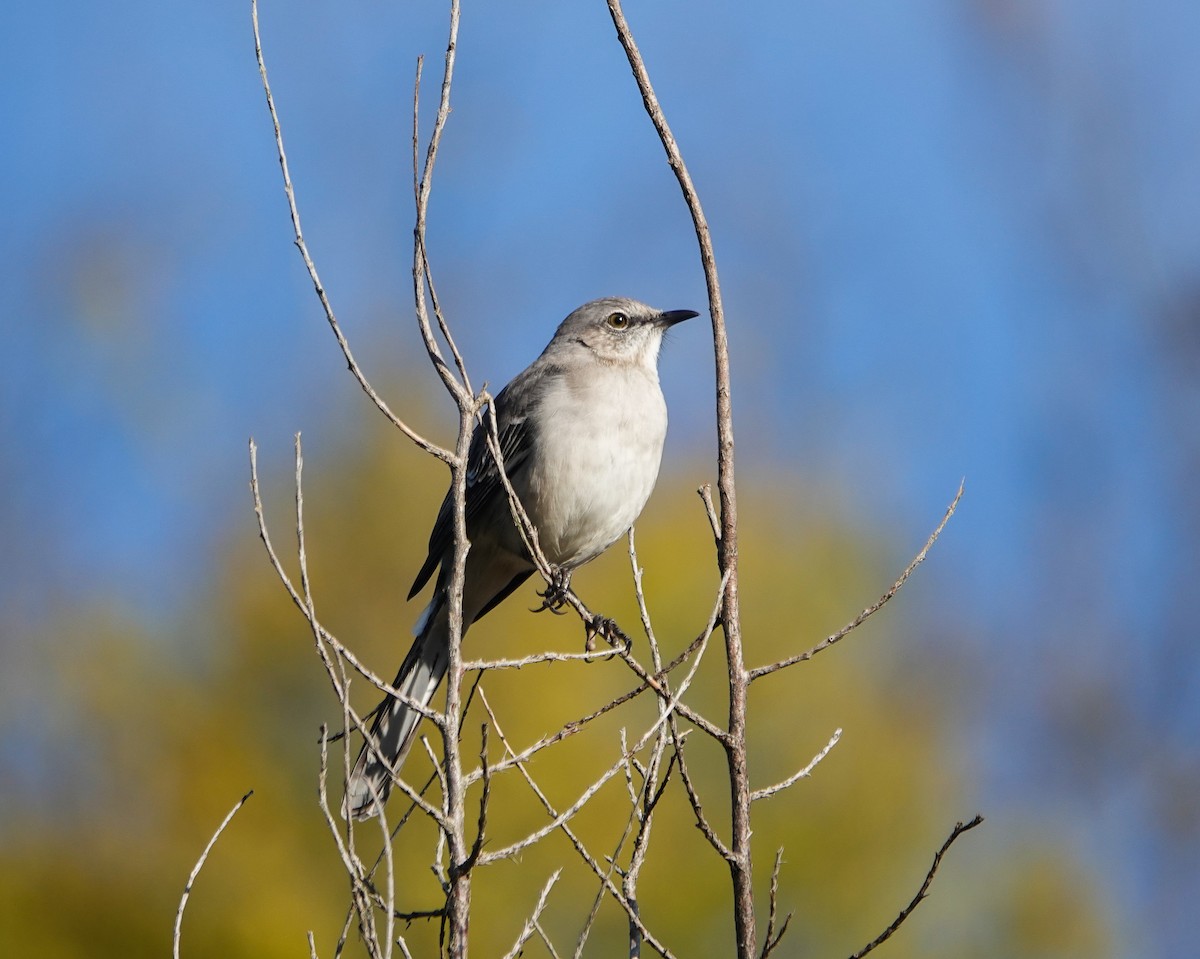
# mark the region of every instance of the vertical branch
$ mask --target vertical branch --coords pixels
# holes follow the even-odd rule
[[[452,574],[449,589],[449,662],[447,673],[445,724],[442,728],[445,776],[444,809],[447,822],[445,832],[449,855],[448,888],[446,919],[449,929],[448,943],[449,955],[458,959],[467,955],[467,940],[470,899],[470,852],[466,839],[465,814],[466,789],[460,749],[462,661],[461,646],[463,631],[463,592],[467,554],[470,546],[466,532],[465,514],[466,494],[466,462],[475,410],[472,404],[460,407],[458,452],[459,464],[454,471],[453,498],[455,525]]]
[[[459,0],[451,0],[450,23],[439,105],[421,173],[416,170],[419,134],[418,113],[420,62],[414,90],[414,190],[415,213],[413,261],[414,299],[419,325],[427,349],[442,380],[459,407],[459,429],[452,471],[454,538],[448,594],[449,639],[445,717],[441,730],[444,750],[443,833],[449,858],[445,915],[448,954],[456,959],[467,955],[471,891],[470,874],[475,861],[466,839],[465,811],[466,785],[460,749],[462,678],[463,595],[467,555],[470,548],[466,527],[466,463],[480,401],[471,392],[463,362],[441,313],[430,276],[426,250],[426,228],[433,173],[441,138],[448,118],[459,23]],[[427,287],[433,300],[439,328],[451,350],[462,377],[461,383],[445,362],[433,336],[426,300]]]
[[[426,284],[430,284],[426,246],[426,227],[433,172],[441,139],[450,111],[450,96],[456,53],[460,9],[459,0],[451,0],[450,26],[439,105],[427,149],[423,169],[418,177],[416,167],[419,134],[417,100],[422,65],[419,60],[414,93],[414,172],[416,219],[414,230],[413,271],[415,304],[420,331],[427,350],[443,383],[461,407],[470,398],[471,390],[466,378],[464,365],[439,309],[437,315],[440,330],[447,342],[463,375],[463,382],[459,382],[444,360],[433,334],[426,302]]]
[[[736,500],[734,478],[734,445],[727,333],[711,235],[699,197],[652,86],[649,75],[618,0],[607,0],[610,15],[642,96],[644,106],[658,134],[692,217],[707,285],[714,344],[718,446],[718,491],[720,507],[720,539],[717,545],[719,570],[726,577],[721,620],[725,636],[729,687],[729,717],[725,744],[731,795],[731,868],[737,953],[740,959],[749,959],[757,953],[752,882],[750,791],[746,746],[746,696],[748,685],[740,626],[737,567],[738,552]]]

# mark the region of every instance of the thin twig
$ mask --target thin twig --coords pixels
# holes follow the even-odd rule
[[[662,663],[659,647],[644,593],[643,578],[644,571],[639,564],[637,555],[634,528],[630,527],[627,534],[628,555],[630,562],[636,600],[642,625],[651,653],[651,661],[656,674],[662,671]]]
[[[348,713],[354,727],[363,733],[368,747],[378,751],[378,744],[374,741],[364,720],[349,707],[344,682],[339,681],[336,669],[325,647],[326,643],[381,690],[417,710],[441,728],[447,725],[444,715],[413,699],[385,682],[360,663],[347,648],[343,645],[316,620],[308,598],[301,595],[287,574],[273,546],[265,518],[265,511],[259,485],[257,469],[257,446],[252,438],[249,444],[251,467],[251,489],[260,536],[277,575],[297,607],[309,622],[317,639],[318,651],[339,699]],[[397,786],[428,815],[441,825],[444,821],[441,811],[434,808],[420,796],[389,767]],[[303,537],[302,515],[298,519],[297,535]],[[301,460],[297,469],[303,469]]]
[[[622,892],[612,880],[611,867],[607,870],[588,850],[566,821],[561,818],[553,805],[529,772],[526,763],[520,762],[517,768],[549,816],[559,822],[559,827],[583,860],[606,887],[609,893],[638,927],[646,942],[666,959],[673,959],[672,954],[648,929],[641,920],[635,907],[628,902]],[[481,700],[495,730],[506,750],[513,751],[485,695],[481,692]]]
[[[414,261],[413,265],[414,297],[419,328],[429,356],[442,381],[462,411],[473,395],[465,374],[465,366],[439,308],[428,268],[426,229],[433,174],[442,136],[450,113],[450,98],[456,55],[460,10],[459,0],[451,0],[449,36],[447,44],[438,109],[426,151],[424,167],[418,180],[415,165],[419,145],[414,141],[414,169],[416,222],[414,228]],[[446,340],[463,375],[463,383],[458,382],[445,362],[432,331],[425,300],[425,291],[427,284],[434,303],[440,330]],[[420,62],[414,89],[414,137],[418,136],[417,112],[419,95]]]
[[[504,959],[514,959],[521,954],[523,946],[538,928],[538,920],[545,906],[550,891],[559,879],[562,870],[558,869],[552,875],[542,890],[531,916],[524,925],[522,930],[513,946],[505,955]]]
[[[687,734],[680,734],[673,719],[672,725],[674,749],[680,769],[680,777],[696,820],[696,826],[715,851],[727,862],[732,861],[733,853],[717,834],[704,812],[698,792],[687,770],[683,746]]]
[[[489,803],[492,776],[488,758],[488,726],[485,722],[481,729],[481,742],[480,757],[482,772],[482,789],[479,806],[476,837],[467,860],[464,864],[463,869],[471,869],[477,861],[484,843],[488,801]]]
[[[257,0],[251,0],[252,18],[256,59],[269,113],[273,124],[275,144],[294,233],[294,242],[300,253],[328,322],[352,374],[363,390],[381,412],[411,440],[428,453],[451,465],[455,462],[453,454],[417,433],[395,414],[370,384],[359,366],[341,329],[303,235],[298,207],[291,178],[279,120],[265,64],[259,28]],[[431,333],[426,339],[427,347],[432,338]],[[439,357],[431,353],[436,365]]]
[[[949,836],[936,853],[931,866],[919,890],[910,903],[902,910],[894,921],[878,936],[861,950],[853,954],[849,959],[861,959],[889,938],[911,914],[926,896],[943,857],[953,843],[964,833],[976,827],[984,821],[982,816],[978,814],[968,823],[958,822]]]
[[[654,814],[659,802],[666,791],[677,754],[673,753],[660,782],[658,773],[669,736],[665,725],[660,730],[645,774],[640,798],[641,808],[634,806],[634,812],[638,821],[638,828],[630,858],[622,883],[623,892],[634,909],[638,910],[637,884],[648,854]],[[638,923],[630,921],[629,925],[630,959],[638,959],[641,955],[641,935]]]
[[[250,790],[239,800],[225,817],[210,839],[189,875],[176,913],[173,938],[173,953],[174,959],[179,959],[181,931],[183,916],[192,887],[206,861],[209,854],[227,825],[252,795],[254,791]]]
[[[793,785],[801,779],[808,777],[815,768],[828,754],[839,741],[843,730],[839,727],[826,744],[810,761],[807,765],[787,779],[772,786],[753,791],[750,798],[752,802],[768,798]]]
[[[525,667],[544,663],[577,661],[588,662],[610,658],[613,653],[609,650],[592,650],[594,651],[572,652],[546,651],[519,658],[492,660],[465,660],[462,665],[464,672],[509,669],[519,670]]]
[[[561,959],[560,955],[542,926],[539,921],[535,920],[534,925],[535,930],[548,952],[551,959]]]
[[[427,351],[441,380],[458,405],[459,425],[452,469],[451,499],[454,535],[446,579],[448,634],[444,723],[440,726],[445,784],[442,805],[444,820],[441,827],[448,857],[446,914],[444,926],[448,954],[455,957],[467,954],[472,868],[474,864],[466,839],[465,812],[466,788],[460,745],[463,670],[461,644],[468,622],[464,619],[463,598],[469,542],[465,520],[468,453],[482,398],[473,395],[465,379],[465,367],[440,310],[428,265],[426,238],[428,207],[439,146],[450,112],[450,97],[455,65],[460,9],[459,0],[451,0],[448,36],[438,108],[426,150],[425,163],[414,193],[415,214],[413,254],[413,291],[418,323]],[[433,334],[425,296],[427,286],[434,304],[440,329],[464,375],[461,384],[444,361]],[[419,98],[419,73],[414,91],[414,112]]]
[[[328,829],[335,842],[346,873],[355,887],[365,886],[362,867],[350,849],[347,841],[343,840],[340,827],[330,811],[327,792],[328,748],[328,726],[321,724],[320,759],[318,779],[318,802]]]
[[[715,540],[719,542],[721,535],[721,529],[720,522],[713,503],[711,492],[711,486],[706,483],[697,488],[697,492],[701,497]]]
[[[759,959],[767,959],[780,942],[786,932],[793,914],[789,911],[776,934],[775,929],[778,906],[778,882],[783,856],[783,850],[781,846],[777,851],[771,877],[769,896],[769,915],[767,928],[764,937],[763,949]]]
[[[960,482],[960,486],[942,518],[921,549],[895,582],[878,600],[862,610],[852,621],[805,652],[792,657],[750,670],[748,675],[750,682],[809,659],[842,639],[881,609],[898,593],[910,576],[924,560],[955,512],[964,491],[965,480]]]

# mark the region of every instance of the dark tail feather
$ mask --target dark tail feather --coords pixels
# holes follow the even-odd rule
[[[349,778],[342,810],[344,817],[365,820],[378,815],[390,792],[393,780],[392,771],[398,772],[415,738],[422,716],[421,712],[390,696],[380,707],[370,729],[370,736],[360,752]],[[393,684],[395,689],[423,705],[429,704],[448,667],[446,636],[440,634],[444,631],[444,616],[430,616],[406,657]]]

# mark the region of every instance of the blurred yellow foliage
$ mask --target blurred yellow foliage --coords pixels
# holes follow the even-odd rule
[[[318,727],[341,719],[305,624],[268,568],[248,507],[237,536],[211,562],[216,573],[193,609],[159,636],[110,612],[69,610],[55,629],[89,638],[56,672],[54,741],[63,743],[57,793],[38,808],[7,809],[0,848],[0,927],[6,955],[40,957],[166,955],[177,901],[194,860],[227,810],[251,787],[256,793],[225,832],[195,885],[183,926],[184,956],[302,956],[312,929],[320,956],[331,956],[346,916],[347,884],[315,800]],[[900,602],[837,647],[751,688],[753,782],[765,786],[803,767],[839,727],[844,738],[808,780],[755,806],[755,851],[764,923],[771,860],[782,846],[781,910],[796,913],[780,955],[847,955],[875,936],[915,892],[935,850],[956,820],[972,815],[942,728],[948,718],[936,682],[909,682],[939,664],[912,665]],[[446,478],[444,472],[387,435],[335,452],[308,450],[307,547],[318,612],[333,632],[389,679],[405,650],[419,603],[404,599]],[[1109,954],[1107,926],[1068,850],[977,841],[975,832],[952,850],[927,902],[886,948],[888,956],[1101,956]],[[741,580],[745,638],[751,666],[808,648],[880,593],[898,572],[878,560],[879,548],[818,513],[800,489],[763,488],[744,470]],[[660,805],[639,896],[644,919],[681,956],[726,955],[732,940],[727,871],[704,841],[677,781]],[[664,476],[636,534],[646,593],[665,656],[684,648],[708,618],[717,582],[710,532],[693,489],[705,474],[701,469]],[[557,832],[518,858],[477,873],[471,933],[475,955],[500,955],[510,947],[550,873],[563,867],[542,924],[562,954],[569,954],[596,896],[597,882]],[[510,740],[519,747],[635,685],[619,660],[489,673],[483,684]],[[560,809],[617,756],[622,726],[636,737],[655,712],[644,696],[532,762],[531,771]],[[583,632],[574,616],[531,615],[532,584],[473,629],[466,643],[470,657],[582,648]],[[574,579],[588,605],[620,620],[645,654],[623,548],[616,547]],[[418,823],[397,842],[398,906],[413,910],[438,906],[433,829]],[[498,848],[547,820],[520,777],[510,773],[495,782],[487,848]],[[617,776],[573,824],[599,857],[612,854],[629,818],[625,784]],[[698,733],[691,734],[689,763],[711,819],[723,825],[728,805],[722,753]],[[719,723],[727,707],[719,632],[710,645],[689,702]],[[272,538],[294,568],[292,493],[281,476],[271,476],[267,496]],[[619,909],[604,902],[586,955],[623,955],[626,931]],[[399,926],[415,956],[437,955],[437,925]],[[362,679],[353,686],[356,706],[368,710],[378,694]],[[484,714],[475,703],[467,723],[474,755]],[[331,800],[339,800],[341,750],[332,750]],[[417,749],[407,771],[421,783],[429,764]],[[374,824],[357,828],[361,845],[378,848]],[[388,812],[397,817],[406,804],[396,795]],[[347,954],[360,954],[352,928]],[[535,938],[524,954],[545,954]]]

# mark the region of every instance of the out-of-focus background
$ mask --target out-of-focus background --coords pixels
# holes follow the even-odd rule
[[[764,884],[775,844],[786,844],[782,905],[796,911],[789,954],[848,954],[875,935],[908,899],[953,821],[982,811],[988,822],[953,849],[931,898],[889,948],[894,956],[1170,956],[1190,951],[1200,883],[1200,655],[1192,605],[1200,527],[1200,6],[1181,0],[1141,6],[1112,0],[725,4],[675,0],[626,10],[713,226],[730,330],[743,514],[747,642],[755,662],[810,646],[878,595],[917,550],[965,475],[966,499],[929,561],[879,621],[812,663],[756,687],[760,775],[782,779],[843,726],[844,739],[809,782],[762,807],[757,855]],[[344,888],[314,800],[317,725],[339,720],[306,632],[261,555],[247,491],[247,437],[257,438],[276,541],[288,550],[292,433],[304,431],[315,584],[331,624],[383,672],[395,667],[417,607],[402,602],[446,476],[380,422],[346,372],[295,252],[253,51],[248,4],[79,3],[11,5],[0,28],[0,265],[5,293],[0,411],[0,940],[31,956],[127,955],[166,949],[181,884],[216,822],[247,788],[257,789],[200,876],[184,933],[196,955],[304,955],[307,928],[327,956],[344,918]],[[532,359],[568,310],[597,295],[625,293],[668,308],[705,308],[704,287],[687,216],[600,2],[465,5],[450,122],[435,179],[429,247],[440,294],[476,381],[500,385]],[[454,418],[419,348],[411,311],[411,95],[416,56],[425,54],[424,122],[431,121],[447,30],[445,4],[265,3],[264,44],[310,245],[346,332],[376,386],[421,429],[448,443]],[[703,619],[714,577],[696,485],[713,478],[712,357],[703,318],[673,332],[660,364],[673,424],[660,485],[641,526],[650,594],[669,644],[682,645]],[[679,803],[656,848],[669,896],[647,903],[684,955],[716,954],[728,935],[723,880]],[[625,682],[615,666],[523,677],[507,695],[533,736]],[[549,843],[478,898],[480,931],[508,948],[548,872],[572,854]],[[531,595],[476,628],[494,649],[579,641],[574,623],[526,614]],[[618,554],[576,578],[593,605],[628,613],[628,575]],[[595,890],[579,876],[563,887],[554,929],[568,942]],[[433,903],[420,849],[412,860],[414,908]],[[719,669],[705,703],[720,715]]]

